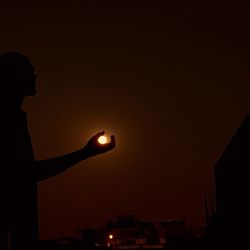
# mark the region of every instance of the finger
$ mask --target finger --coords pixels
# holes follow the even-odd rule
[[[111,141],[110,142],[107,146],[107,147],[109,150],[113,149],[116,145],[116,143],[114,135],[111,136]]]
[[[99,132],[92,137],[98,139],[99,137],[105,134],[105,131],[100,131],[102,132]]]
[[[111,137],[111,144],[114,145],[116,144],[115,136],[113,134]]]
[[[111,138],[110,142],[109,142],[105,144],[97,145],[102,148],[106,151],[108,151],[114,148],[116,143],[114,135],[112,135]]]

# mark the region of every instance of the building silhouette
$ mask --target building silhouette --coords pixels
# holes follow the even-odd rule
[[[250,246],[248,238],[250,223],[249,217],[250,211],[250,206],[249,202],[250,196],[250,181],[249,177],[250,161],[250,115],[247,115],[220,157],[215,166],[214,172],[215,176],[216,208],[216,212],[212,214],[211,218],[208,222],[208,234],[215,250],[216,245],[220,250],[224,247],[238,247],[241,245]]]
[[[113,250],[140,249],[173,249],[173,245],[176,249],[180,244],[186,245],[187,241],[190,240],[190,235],[187,227],[186,226],[185,220],[142,220],[138,218],[133,215],[118,215],[115,221],[108,221],[107,226],[108,237],[107,242],[108,246]]]

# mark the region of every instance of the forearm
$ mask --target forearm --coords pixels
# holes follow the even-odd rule
[[[76,164],[92,156],[91,155],[85,148],[84,148],[77,151],[61,156],[49,159],[41,160],[35,162],[34,164],[34,168],[36,179],[37,181],[41,181],[46,179],[57,175],[65,171]]]

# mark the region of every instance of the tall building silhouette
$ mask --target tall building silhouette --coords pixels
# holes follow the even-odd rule
[[[234,135],[219,159],[215,166],[215,179],[216,201],[216,225],[217,239],[221,239],[222,242],[228,244],[240,244],[246,241],[246,237],[249,232],[250,222],[249,218],[250,210],[250,154],[250,114],[243,121],[239,128]]]

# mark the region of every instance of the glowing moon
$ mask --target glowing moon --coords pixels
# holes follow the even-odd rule
[[[101,136],[98,138],[98,142],[101,144],[106,144],[107,142],[107,137],[105,136]]]

